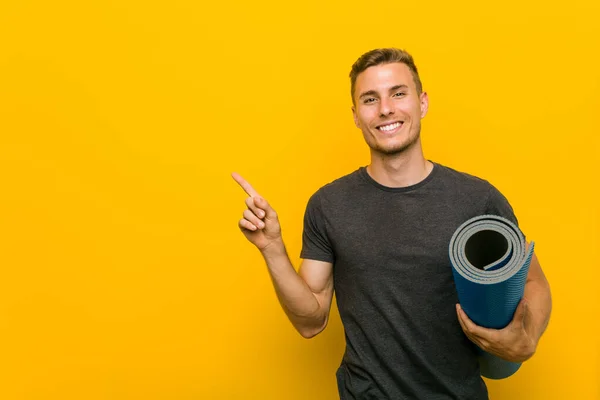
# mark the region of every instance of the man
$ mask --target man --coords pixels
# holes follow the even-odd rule
[[[276,212],[242,177],[234,173],[233,177],[249,195],[239,227],[250,242],[260,250],[266,262],[280,303],[292,323],[304,338],[314,337],[326,327],[334,289],[346,337],[346,351],[336,375],[341,399],[488,399],[487,389],[480,375],[475,344],[485,350],[509,361],[522,362],[532,356],[549,319],[551,304],[549,285],[535,255],[531,263],[524,294],[511,323],[504,329],[488,329],[475,325],[459,307],[448,254],[448,244],[456,228],[469,218],[484,214],[496,214],[518,223],[510,204],[500,192],[486,181],[425,159],[420,140],[420,121],[427,113],[429,96],[423,91],[417,69],[410,54],[398,49],[377,49],[364,54],[355,62],[350,73],[354,120],[370,149],[371,163],[322,187],[310,199],[305,213],[301,265],[297,274],[286,253]]]

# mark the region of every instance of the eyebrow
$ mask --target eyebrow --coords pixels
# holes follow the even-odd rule
[[[392,87],[387,91],[392,92],[399,90],[400,89],[408,89],[408,86],[403,84],[399,84]],[[373,90],[369,90],[360,94],[359,98],[361,98],[365,96],[373,96],[378,95],[377,91]]]

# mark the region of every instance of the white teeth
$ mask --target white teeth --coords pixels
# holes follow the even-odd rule
[[[379,127],[380,130],[385,131],[390,131],[395,129],[400,126],[400,123],[398,122],[396,123]]]

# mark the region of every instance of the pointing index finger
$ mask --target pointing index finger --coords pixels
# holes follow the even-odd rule
[[[259,196],[259,195],[256,191],[242,176],[235,172],[231,174],[233,178],[242,188],[249,196],[254,197]]]

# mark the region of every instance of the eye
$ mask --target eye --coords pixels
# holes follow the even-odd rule
[[[406,95],[406,93],[404,92],[398,92],[393,95],[395,97],[402,97]]]
[[[366,98],[363,100],[363,104],[366,104],[373,103],[376,99],[372,97],[368,98]]]

